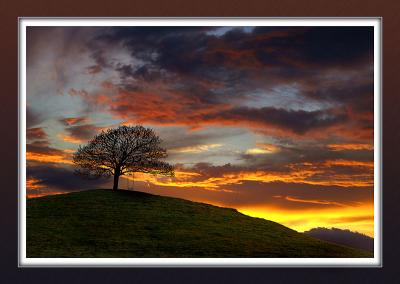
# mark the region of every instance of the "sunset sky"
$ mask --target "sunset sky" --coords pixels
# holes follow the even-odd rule
[[[273,220],[299,231],[321,226],[348,229],[373,236],[374,128],[373,114],[374,108],[373,27],[27,27],[27,108],[26,112],[27,140],[27,192],[29,197],[97,188],[111,188],[112,180],[85,180],[73,174],[72,155],[79,145],[85,143],[99,131],[120,125],[142,125],[153,128],[163,140],[169,154],[168,161],[176,166],[174,178],[135,173],[134,184],[125,178],[120,179],[121,188],[133,187],[137,190],[235,208],[246,214]]]

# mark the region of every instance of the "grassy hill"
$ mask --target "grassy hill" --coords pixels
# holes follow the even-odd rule
[[[253,218],[240,213],[233,209],[223,208],[176,198],[157,196],[141,192],[101,190],[89,190],[80,192],[27,199],[27,257],[373,257],[371,253],[315,239],[292,230],[277,223],[258,218]]]

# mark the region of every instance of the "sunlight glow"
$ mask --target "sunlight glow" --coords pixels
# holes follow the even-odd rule
[[[238,208],[239,211],[249,216],[262,218],[280,223],[299,232],[303,232],[315,227],[325,227],[327,228],[334,227],[342,229],[347,229],[365,234],[374,238],[374,228],[373,230],[374,217],[373,204],[366,204],[366,205],[350,207],[352,206],[345,207],[324,209],[295,210],[286,210],[282,208],[270,207],[266,206],[252,207],[244,207]]]

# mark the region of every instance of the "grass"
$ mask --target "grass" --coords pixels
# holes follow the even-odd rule
[[[79,192],[27,199],[27,257],[171,257],[322,257],[374,257],[371,253],[318,240],[292,230],[277,223],[258,218],[253,218],[240,213],[234,209],[218,207],[206,204],[193,202],[177,198],[165,197],[132,191],[91,190]]]

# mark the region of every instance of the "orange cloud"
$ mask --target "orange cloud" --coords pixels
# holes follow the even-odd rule
[[[128,92],[114,86],[117,95],[112,100],[109,96],[102,94],[92,94],[88,96],[75,90],[70,91],[75,95],[79,94],[89,103],[103,106],[116,116],[132,124],[148,124],[164,126],[189,126],[192,130],[208,126],[242,126],[280,136],[287,135],[302,137],[305,132],[313,136],[326,136],[320,133],[321,127],[329,128],[342,123],[345,118],[345,113],[337,110],[324,111],[336,119],[325,120],[319,111],[310,112],[302,111],[289,111],[279,108],[270,107],[256,108],[238,107],[228,103],[209,103],[205,100],[199,100],[198,96],[188,94],[183,91],[174,91],[164,82],[152,82],[152,85],[142,81],[141,91]],[[308,120],[314,121],[313,127],[306,123],[302,123],[305,115]],[[207,90],[213,87],[208,83],[200,88]],[[112,86],[107,85],[107,90]]]
[[[330,144],[326,146],[333,151],[354,150],[372,150],[374,149],[373,145],[369,144]]]
[[[374,162],[366,161],[358,161],[350,160],[338,159],[336,160],[329,160],[324,163],[327,166],[345,166],[358,167],[362,167],[373,168],[374,166]]]
[[[289,196],[285,196],[285,200],[291,201],[293,202],[308,203],[313,204],[330,205],[335,205],[341,207],[345,206],[345,204],[340,203],[332,201],[322,200],[317,200],[311,199],[313,200],[307,199],[302,199]]]
[[[36,191],[29,191],[28,189],[27,194],[27,198],[35,198],[45,196],[52,195],[65,194],[65,192],[56,191],[46,192],[41,192],[40,190]]]
[[[37,190],[45,187],[44,185],[40,184],[41,181],[39,179],[33,178],[28,177],[26,181],[26,186],[28,190]]]
[[[219,177],[211,177],[201,179],[201,175],[197,173],[189,173],[185,172],[181,175],[178,171],[175,177],[166,177],[137,173],[135,175],[135,180],[140,181],[147,182],[155,185],[168,187],[191,188],[201,188],[211,190],[215,190],[222,189],[222,186],[234,184],[240,184],[246,181],[253,181],[267,183],[273,182],[300,183],[314,185],[330,186],[353,187],[373,186],[373,178],[368,175],[342,175],[331,175],[323,179],[313,180],[312,177],[318,174],[323,174],[326,172],[322,169],[293,169],[292,171],[286,172],[277,172],[255,171],[253,172],[245,171],[234,173],[226,173]],[[190,180],[191,177],[196,177],[196,180]]]
[[[87,122],[90,120],[86,117],[69,117],[71,118],[66,118],[61,120],[63,123],[69,126],[78,124]]]
[[[66,192],[54,191],[43,191],[41,190],[46,188],[46,186],[40,183],[43,181],[32,177],[27,177],[26,183],[26,187],[27,191],[26,191],[28,199],[29,198],[34,198],[44,196],[51,194],[52,195],[65,193]]]
[[[27,160],[40,162],[47,163],[58,163],[69,164],[73,164],[72,160],[70,159],[69,155],[65,154],[47,153],[43,153],[27,152],[26,154],[26,158]]]
[[[85,142],[85,141],[82,140],[78,138],[71,136],[60,133],[57,137],[63,141],[66,142],[77,144],[81,144]]]

